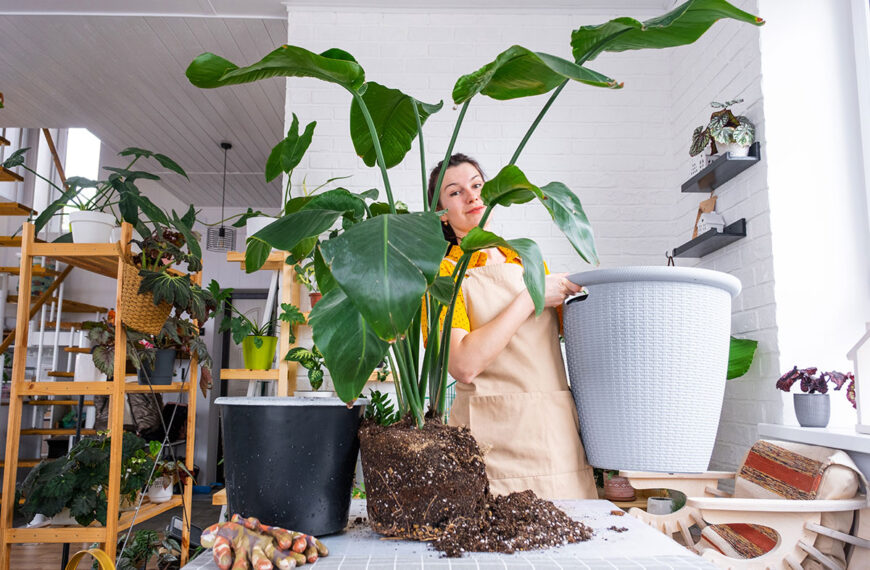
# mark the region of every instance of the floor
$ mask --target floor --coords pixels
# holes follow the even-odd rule
[[[11,568],[17,570],[51,570],[55,569],[64,570],[61,565],[62,555],[62,544],[22,544],[13,546],[11,562]],[[211,505],[211,495],[202,494],[193,496],[192,517],[192,524],[202,529],[218,521],[220,507]],[[173,516],[182,516],[182,508],[178,507],[135,526],[134,529],[148,529],[163,532],[170,523]],[[89,546],[88,544],[72,544],[70,548],[70,555]],[[91,563],[83,561],[80,565],[80,569],[91,569]],[[15,519],[16,526],[23,525],[24,521]]]

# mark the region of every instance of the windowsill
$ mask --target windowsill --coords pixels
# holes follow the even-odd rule
[[[760,423],[758,427],[758,434],[760,438],[767,438],[791,441],[840,449],[853,452],[870,454],[870,435],[859,433],[853,428],[808,428],[797,426]]]

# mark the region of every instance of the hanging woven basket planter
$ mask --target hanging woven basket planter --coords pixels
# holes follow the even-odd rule
[[[137,267],[125,261],[125,267],[122,280],[121,302],[124,309],[121,320],[129,327],[140,332],[153,335],[159,334],[172,309],[172,305],[167,302],[162,302],[158,305],[154,305],[152,293],[139,294],[139,290],[142,280]]]

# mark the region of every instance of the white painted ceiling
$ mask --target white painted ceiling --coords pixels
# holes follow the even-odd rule
[[[200,206],[219,206],[223,156],[218,142],[228,140],[234,145],[228,156],[227,206],[275,206],[281,193],[278,183],[265,184],[263,168],[270,149],[283,135],[284,80],[278,78],[228,89],[201,90],[192,86],[183,74],[191,59],[208,50],[235,62],[253,62],[287,40],[287,6],[326,9],[351,8],[433,10],[457,9],[510,11],[515,10],[615,9],[658,10],[672,6],[674,0],[538,0],[533,3],[516,0],[377,0],[365,2],[358,0],[292,0],[286,4],[273,0],[0,0],[0,91],[4,92],[6,106],[0,113],[0,127],[86,127],[113,152],[132,145],[164,153],[179,162],[190,175],[190,183],[171,173],[163,177],[164,185],[181,200]]]

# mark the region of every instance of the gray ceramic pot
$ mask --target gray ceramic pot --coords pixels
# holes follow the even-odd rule
[[[795,413],[798,421],[802,427],[808,427],[823,428],[827,426],[830,418],[830,400],[828,394],[812,393],[793,393]]]

